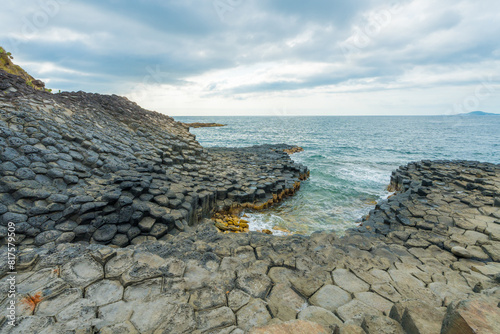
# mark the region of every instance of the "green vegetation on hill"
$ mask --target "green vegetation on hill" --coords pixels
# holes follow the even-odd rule
[[[37,80],[27,73],[24,69],[17,65],[12,62],[13,57],[10,52],[7,52],[4,48],[0,46],[0,69],[5,71],[10,74],[18,76],[24,79],[27,85],[40,90],[45,90],[51,93],[51,89],[45,89],[41,81]]]

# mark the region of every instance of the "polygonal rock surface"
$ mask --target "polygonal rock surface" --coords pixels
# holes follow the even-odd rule
[[[176,304],[173,309],[172,313],[167,316],[163,321],[161,325],[154,331],[154,334],[183,334],[192,333],[196,327],[196,323],[194,317],[194,312],[191,306],[186,304]]]
[[[30,316],[22,317],[17,319],[16,326],[12,327],[6,320],[0,327],[0,331],[3,333],[15,334],[36,333],[42,332],[44,329],[49,328],[54,323],[54,319],[50,317],[42,316],[38,316]]]
[[[131,322],[127,321],[122,323],[121,323],[106,327],[105,327],[100,330],[100,334],[139,334],[139,333],[135,328]]]
[[[355,299],[346,304],[342,306],[337,309],[337,313],[344,322],[357,317],[361,315],[373,315],[377,316],[382,314],[381,312]]]
[[[321,307],[332,312],[336,312],[337,308],[348,303],[351,299],[350,294],[340,288],[336,286],[330,285],[325,285],[310,298],[309,302],[313,305]]]
[[[156,330],[161,325],[166,331],[165,323],[172,321],[177,309],[179,305],[170,304],[168,298],[161,296],[148,302],[138,302],[134,303],[134,311],[130,320],[140,333]],[[186,319],[184,319],[187,323],[194,323],[194,311],[190,305],[186,310],[192,310],[186,314],[190,316]]]
[[[76,319],[78,324],[80,328],[88,326],[90,327],[91,322],[90,321],[96,317],[96,306],[93,302],[86,299],[81,299],[76,302],[69,305],[56,315],[56,320],[61,323],[67,323],[71,321]]]
[[[322,270],[315,270],[311,271],[297,271],[292,274],[288,278],[296,290],[306,297],[309,297],[325,284],[331,284],[331,277],[330,273]]]
[[[228,305],[234,312],[238,311],[238,310],[249,302],[251,297],[248,294],[241,290],[237,289],[234,289],[229,293],[228,298]]]
[[[268,311],[265,302],[260,299],[254,299],[249,303],[237,312],[237,319],[238,325],[241,329],[245,330],[249,330],[251,328],[265,325],[271,320],[271,316]]]
[[[406,334],[400,324],[396,321],[388,317],[382,316],[369,316],[365,317],[361,326],[367,334]]]
[[[342,326],[339,331],[339,334],[366,334],[365,330],[361,327],[357,325],[353,324],[347,324],[343,326]]]
[[[131,285],[125,288],[123,298],[125,301],[142,300],[146,301],[151,299],[162,293],[162,286],[163,278],[157,278],[155,279],[146,280],[146,281]]]
[[[389,315],[391,308],[392,310],[393,303],[385,299],[374,293],[370,292],[362,292],[360,293],[356,293],[355,296],[356,299],[382,312],[386,315]]]
[[[121,300],[117,302],[100,307],[99,306],[98,317],[100,320],[97,327],[98,329],[102,327],[109,326],[123,322],[129,320],[137,305],[135,305],[132,303],[125,302]]]
[[[201,311],[196,314],[196,319],[198,326],[198,330],[205,331],[221,327],[226,327],[235,323],[236,319],[234,313],[227,307],[222,307],[213,310],[207,311]]]
[[[296,314],[307,306],[307,302],[294,291],[286,284],[279,284],[274,286],[272,290],[268,299],[268,305],[274,317],[276,317],[284,321],[296,319]]]
[[[82,297],[82,291],[77,288],[70,288],[64,290],[61,294],[49,299],[43,300],[39,303],[34,313],[39,316],[54,316]]]
[[[298,315],[297,319],[304,320],[320,324],[326,328],[328,328],[333,332],[337,326],[342,326],[342,321],[336,316],[331,312],[323,308],[315,306],[310,306],[305,309],[301,311]]]
[[[106,280],[102,280],[91,285],[86,289],[85,298],[86,298],[95,303],[96,306],[100,306],[108,304],[113,303],[122,299],[124,289],[122,285],[117,281]]]
[[[331,334],[331,331],[322,326],[322,325],[307,321],[301,320],[295,320],[284,323],[272,325],[267,326],[253,329],[248,334],[313,334]]]
[[[126,270],[132,266],[134,262],[132,257],[132,253],[129,251],[119,251],[116,256],[111,259],[106,263],[105,267],[106,277],[109,278],[114,278],[118,277],[123,274]]]
[[[406,332],[421,334],[419,333],[439,334],[441,330],[445,311],[441,308],[435,308],[422,301],[415,300],[402,303],[404,307],[404,312],[401,318],[401,325]]]
[[[361,280],[349,271],[345,269],[336,269],[332,274],[334,284],[339,286],[344,290],[351,293],[362,292],[368,291],[370,287],[368,284]]]
[[[104,278],[104,272],[103,267],[90,256],[86,256],[70,262],[64,265],[61,270],[61,278],[68,282],[70,284],[75,287],[85,287],[98,280]]]
[[[216,287],[209,287],[211,288],[206,288],[198,290],[193,291],[189,300],[189,303],[193,306],[195,310],[202,310],[222,306],[226,304],[226,296],[224,291]]]
[[[268,292],[271,286],[271,280],[267,275],[258,273],[245,273],[237,278],[237,283],[238,287],[252,296],[256,298],[264,298]]]

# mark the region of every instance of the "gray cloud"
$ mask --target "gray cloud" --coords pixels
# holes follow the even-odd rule
[[[385,85],[398,84],[415,68],[435,68],[444,73],[432,85],[469,84],[474,82],[469,75],[458,79],[454,74],[464,71],[472,64],[498,64],[498,45],[495,41],[500,32],[500,4],[495,0],[485,0],[478,4],[472,0],[434,2],[428,1],[399,1],[399,11],[390,3],[381,0],[343,1],[321,0],[310,2],[294,0],[243,0],[230,2],[223,0],[231,8],[221,15],[210,0],[147,0],[131,3],[127,1],[81,1],[44,0],[40,2],[60,1],[60,8],[43,24],[35,25],[34,34],[23,34],[37,13],[44,13],[39,1],[29,0],[24,4],[11,0],[6,5],[8,12],[0,12],[0,20],[10,28],[0,32],[0,45],[16,47],[15,58],[33,68],[28,68],[36,77],[51,78],[50,85],[62,89],[125,93],[142,84],[179,87],[196,84],[193,78],[203,77],[201,97],[224,97],[290,91],[328,87],[352,86],[357,82],[364,86],[355,88],[360,91],[378,90]],[[254,79],[229,84],[226,80],[210,74],[225,70],[231,76],[243,71]],[[37,63],[51,63],[53,67],[33,66]],[[282,64],[287,64],[287,71],[279,71]],[[158,75],[151,81],[151,69]],[[422,82],[414,82],[415,87],[422,86]],[[309,63],[312,73],[306,72]],[[326,69],[317,72],[322,65]],[[351,53],[346,54],[345,45]],[[400,87],[409,87],[407,82]]]

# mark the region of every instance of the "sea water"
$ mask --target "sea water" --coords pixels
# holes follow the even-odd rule
[[[263,144],[280,143],[293,144],[303,147],[305,151],[292,155],[292,159],[309,167],[311,174],[310,180],[301,183],[301,191],[271,209],[257,213],[247,213],[252,230],[280,228],[298,233],[309,233],[320,230],[334,230],[340,232],[354,225],[374,207],[374,203],[388,196],[387,186],[390,180],[391,171],[409,162],[428,159],[467,160],[500,163],[500,116],[427,116],[385,117],[381,116],[361,117],[174,117],[180,122],[211,122],[227,124],[223,127],[190,129],[203,147],[239,147]],[[275,235],[282,233],[274,230]]]

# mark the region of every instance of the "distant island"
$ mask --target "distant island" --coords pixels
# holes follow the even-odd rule
[[[472,111],[474,112],[464,113],[463,113],[455,115],[456,116],[500,116],[500,114],[493,113],[489,113],[481,111]]]
[[[186,126],[192,128],[210,127],[221,127],[225,126],[225,124],[211,123],[201,123],[198,122],[194,123],[182,123]]]

